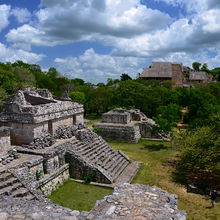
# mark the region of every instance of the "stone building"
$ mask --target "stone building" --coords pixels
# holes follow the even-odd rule
[[[84,111],[83,106],[77,103],[70,101],[66,94],[60,99],[53,97],[51,93],[45,89],[39,89],[29,88],[24,91],[18,91],[15,96],[3,100],[5,111],[0,114],[0,123],[1,127],[0,132],[0,180],[7,180],[2,187],[0,182],[0,195],[7,193],[11,195],[18,195],[30,198],[35,195],[35,190],[39,189],[47,195],[59,185],[63,183],[69,176],[75,179],[83,179],[90,176],[91,181],[113,185],[117,183],[130,182],[140,167],[141,163],[131,160],[120,151],[113,150],[105,141],[90,129],[85,127],[83,115]],[[16,182],[18,187],[12,183]]]
[[[47,132],[53,136],[56,132],[60,125],[67,126],[77,125],[83,122],[83,117],[84,111],[83,106],[77,103],[64,99],[58,99],[51,94],[47,89],[39,89],[29,88],[24,91],[18,91],[16,95],[8,98],[3,101],[5,108],[5,112],[1,113],[0,118],[0,126],[7,126],[11,128],[11,140],[12,144],[20,145],[23,144],[29,144],[35,139],[41,136]]]
[[[168,62],[152,62],[152,64],[148,67],[150,68],[144,68],[142,73],[140,74],[140,78],[142,78],[146,80],[157,80],[161,82],[167,80],[171,80],[175,83],[174,87],[182,87],[183,82],[182,81],[182,65],[180,64]]]
[[[94,124],[94,128],[97,132],[100,135],[105,139],[114,141],[123,142],[130,142],[137,143],[140,138],[157,139],[163,139],[163,136],[160,134],[152,134],[151,130],[155,123],[152,119],[147,118],[140,110],[136,109],[127,110],[123,109],[114,109],[102,115],[102,121],[99,123]]]

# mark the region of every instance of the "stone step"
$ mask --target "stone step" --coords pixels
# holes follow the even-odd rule
[[[107,156],[108,158],[108,154],[114,151],[112,150],[114,149],[109,148],[105,146],[105,149],[104,147],[101,153],[100,151],[98,156],[95,155],[97,154],[92,155],[92,157],[90,159],[93,164],[96,164],[101,165],[106,159]]]
[[[107,170],[108,166],[109,168],[109,162],[110,164],[112,160],[113,162],[113,157],[114,159],[116,155],[117,157],[117,152],[113,150],[111,151],[109,151],[105,158],[105,159],[102,164],[103,165],[101,165],[103,169]]]
[[[29,194],[23,197],[22,199],[27,200],[34,200],[35,198],[35,196],[30,193]]]
[[[18,183],[15,183],[11,186],[6,187],[2,189],[0,189],[0,195],[11,195],[12,192],[22,187],[22,184],[20,182],[16,182]]]
[[[113,180],[115,181],[114,185],[125,183],[130,183],[134,177],[137,172],[138,172],[139,168],[140,167],[142,163],[137,161],[132,161],[134,162],[130,162],[125,168],[121,174],[115,179]]]
[[[15,178],[13,177],[12,177],[10,178],[6,181],[0,183],[0,189],[2,189],[6,187],[11,186],[15,183],[19,181]]]
[[[74,148],[74,150],[75,150],[79,149],[83,146],[85,145],[81,142],[77,140],[76,142],[70,144],[72,144]]]
[[[112,157],[112,154],[114,154],[114,150],[110,148],[108,148],[104,150],[103,151],[98,157],[94,157],[93,159],[93,163],[99,165],[99,166],[103,166],[107,163],[108,159]]]
[[[105,145],[103,144],[99,144],[101,145],[97,145],[96,148],[92,149],[94,150],[90,149],[92,150],[86,152],[85,154],[88,159],[91,160],[94,156],[98,157],[104,150],[105,152]]]
[[[77,148],[77,152],[81,154],[82,155],[86,154],[87,152],[93,149],[96,149],[96,147],[99,143],[99,141],[94,142],[89,144],[84,144],[84,147],[78,150]]]
[[[126,160],[124,160],[122,164],[111,173],[114,179],[116,179],[125,169],[129,164],[130,163]]]
[[[23,187],[21,188],[20,188],[12,192],[11,195],[14,197],[23,197],[28,195],[29,194],[30,194],[29,190]]]
[[[119,152],[115,152],[114,156],[113,154],[112,156],[107,162],[104,167],[104,169],[111,173],[111,169],[112,170],[119,165],[121,161],[123,161],[124,158],[120,157],[122,156],[117,153]]]
[[[13,174],[6,172],[4,172],[0,174],[0,182],[5,181],[6,181],[13,176],[11,175]]]

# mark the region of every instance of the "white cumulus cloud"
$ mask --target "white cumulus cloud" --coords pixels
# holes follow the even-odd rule
[[[18,60],[22,60],[23,62],[30,63],[36,63],[42,60],[45,56],[46,55],[33,53],[31,52],[25,51],[21,49],[15,50],[17,49],[6,47],[4,44],[0,43],[0,61],[3,62],[14,62]]]
[[[98,83],[99,82],[106,82],[108,78],[120,78],[121,73],[128,73],[131,77],[135,78],[137,74],[143,70],[140,66],[145,64],[146,59],[142,59],[133,57],[126,57],[128,58],[120,57],[114,57],[110,55],[106,55],[98,54],[92,48],[87,50],[80,56],[76,57],[58,58],[54,60],[59,71],[67,75],[72,78],[82,78],[86,80],[86,81]]]
[[[13,14],[11,15],[14,15],[19,23],[24,23],[29,21],[31,17],[31,13],[25,8],[14,8],[11,13]]]
[[[0,31],[6,27],[7,27],[9,23],[8,19],[10,15],[10,11],[11,7],[8,5],[3,4],[1,5],[0,6]]]

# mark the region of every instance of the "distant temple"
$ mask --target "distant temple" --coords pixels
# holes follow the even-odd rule
[[[192,71],[189,67],[183,66],[182,65],[182,64],[167,62],[152,62],[152,64],[148,67],[150,68],[144,68],[142,73],[140,74],[140,78],[147,80],[156,80],[160,82],[162,82],[166,80],[170,80],[174,83],[173,87],[195,87],[196,84],[201,83],[209,83],[213,81],[212,77],[208,74],[206,72],[200,71]]]
[[[177,87],[181,87],[183,86],[182,75],[182,66],[183,65],[169,62],[152,62],[151,66],[148,67],[150,68],[144,68],[142,74],[141,72],[140,78],[142,78],[148,80],[157,80],[161,82],[167,80],[171,80],[176,84],[173,86]]]

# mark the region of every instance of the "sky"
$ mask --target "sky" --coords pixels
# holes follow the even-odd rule
[[[81,78],[88,82],[95,83],[102,82],[106,83],[108,78],[118,79],[123,72],[129,74],[132,78],[136,78],[137,74],[150,65],[152,61],[166,61],[178,63],[191,67],[192,62],[207,63],[210,69],[220,66],[220,0],[0,0],[0,62],[13,62],[20,60],[29,63],[39,64],[44,71],[53,66],[63,75],[70,78]]]

